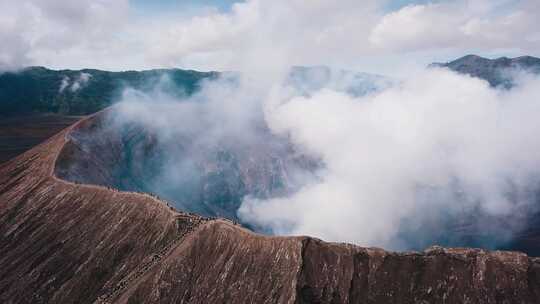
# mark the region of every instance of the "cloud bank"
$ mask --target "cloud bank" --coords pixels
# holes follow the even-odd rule
[[[134,4],[126,0],[103,1],[31,0],[5,0],[0,3],[0,37],[4,46],[0,52],[0,69],[11,69],[32,64],[45,65],[55,68],[77,68],[92,67],[118,70],[163,67],[178,67],[208,70],[243,70],[262,61],[272,62],[287,61],[291,65],[305,65],[322,64],[340,67],[370,67],[370,71],[383,72],[376,69],[395,70],[397,60],[390,57],[409,58],[413,57],[424,65],[435,60],[439,61],[467,53],[519,55],[526,54],[539,56],[540,34],[536,22],[540,8],[537,0],[512,1],[508,0],[487,1],[478,0],[439,1],[427,4],[414,2],[404,7],[389,6],[385,1],[278,0],[274,1],[251,0],[235,3],[229,10],[207,9],[196,10],[190,15],[182,11],[145,14],[138,11]]]
[[[317,236],[327,240],[352,242],[357,244],[402,249],[425,242],[445,242],[436,236],[437,230],[449,236],[454,232],[477,222],[478,227],[470,230],[472,234],[484,234],[494,243],[504,241],[510,233],[519,229],[533,209],[540,181],[540,156],[536,152],[540,147],[540,140],[537,135],[540,125],[536,114],[540,109],[540,81],[535,78],[523,79],[520,86],[510,91],[501,91],[490,88],[487,82],[443,70],[429,69],[379,93],[356,97],[325,88],[309,97],[297,97],[284,101],[277,96],[267,104],[266,119],[270,128],[278,134],[289,134],[294,144],[321,158],[325,165],[319,173],[322,179],[306,185],[293,196],[264,200],[246,198],[239,211],[240,218],[250,224],[268,229],[277,234],[301,234]]]

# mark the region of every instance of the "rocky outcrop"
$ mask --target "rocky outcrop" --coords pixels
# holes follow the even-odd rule
[[[224,219],[211,219],[176,211],[164,202],[145,194],[118,191],[108,187],[73,183],[57,178],[54,173],[55,164],[62,162],[78,151],[70,148],[70,133],[95,118],[89,118],[55,136],[43,144],[0,166],[0,303],[9,303],[538,303],[540,299],[540,261],[518,252],[487,251],[476,249],[447,249],[434,247],[422,252],[396,253],[374,248],[364,248],[348,244],[327,243],[310,237],[273,237],[258,235]]]

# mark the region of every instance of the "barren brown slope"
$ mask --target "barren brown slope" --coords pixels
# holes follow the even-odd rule
[[[4,116],[0,115],[0,164],[28,150],[49,138],[79,120],[81,116],[69,116],[45,113],[47,114],[36,114],[20,115]]]
[[[90,303],[98,296],[114,286],[139,265],[170,244],[186,229],[185,216],[171,210],[164,204],[149,196],[131,193],[122,193],[98,187],[72,184],[56,179],[52,173],[56,157],[66,142],[65,137],[72,127],[55,136],[43,144],[29,151],[0,167],[0,303]],[[195,215],[186,218],[192,220],[199,220]]]
[[[120,192],[102,187],[68,183],[54,177],[53,171],[58,154],[63,150],[62,157],[75,153],[66,137],[75,128],[84,127],[88,120],[66,130],[44,143],[0,167],[0,303],[7,303],[221,303],[507,303],[540,303],[540,261],[517,252],[487,252],[482,250],[433,248],[423,253],[395,253],[343,244],[328,243],[308,237],[269,237],[255,234],[224,220],[210,220],[172,210],[165,203],[143,194]]]

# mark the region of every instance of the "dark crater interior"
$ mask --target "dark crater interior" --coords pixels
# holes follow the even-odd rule
[[[207,216],[217,216],[237,220],[237,211],[245,196],[262,199],[286,195],[295,190],[302,182],[298,172],[314,170],[318,166],[317,162],[298,153],[285,139],[276,137],[263,127],[257,130],[257,140],[249,143],[237,141],[231,138],[223,138],[216,142],[201,141],[192,136],[179,134],[166,140],[149,130],[136,123],[123,124],[122,128],[111,127],[113,109],[83,122],[70,135],[70,140],[58,159],[55,170],[56,175],[60,178],[77,183],[100,185],[124,191],[144,192],[155,195],[182,211],[192,212]]]

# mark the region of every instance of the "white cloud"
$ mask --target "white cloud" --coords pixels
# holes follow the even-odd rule
[[[271,129],[279,134],[289,134],[296,145],[320,157],[325,164],[321,181],[308,184],[295,195],[263,201],[247,198],[239,211],[240,218],[254,225],[269,229],[279,234],[303,234],[316,236],[327,240],[352,242],[363,245],[375,245],[403,249],[405,240],[400,239],[406,222],[422,228],[421,233],[427,235],[435,233],[429,229],[446,229],[442,221],[465,220],[470,216],[475,216],[474,221],[500,216],[508,220],[508,226],[504,226],[504,220],[497,220],[499,227],[491,232],[488,224],[473,233],[483,233],[495,240],[523,223],[522,208],[531,206],[534,201],[534,192],[540,180],[540,158],[536,152],[540,147],[540,141],[537,135],[540,125],[536,114],[540,109],[540,79],[525,80],[521,86],[509,92],[503,92],[490,88],[486,82],[442,70],[429,70],[412,76],[402,84],[373,95],[357,98],[330,90],[324,90],[310,97],[296,97],[287,101],[279,98],[267,105],[267,120]]]
[[[369,39],[371,43],[383,50],[403,51],[428,49],[451,48],[466,50],[475,49],[486,50],[497,48],[517,47],[523,52],[538,54],[540,43],[533,38],[540,34],[540,30],[535,25],[537,17],[540,12],[540,7],[537,1],[525,0],[512,4],[507,1],[449,1],[432,4],[411,5],[383,16],[371,33]]]
[[[69,89],[72,93],[77,91],[86,86],[87,84],[90,80],[92,76],[91,74],[87,73],[81,72],[70,85],[70,79],[68,76],[64,76],[61,82],[59,89],[59,93],[63,93],[65,89],[69,87]]]
[[[123,30],[129,5],[127,0],[101,1],[92,1],[88,0],[80,1],[50,0],[41,1],[33,0],[5,0],[0,2],[0,38],[3,42],[0,52],[0,69],[15,68],[33,64],[68,67],[78,61],[94,65],[102,58],[104,54],[124,45],[117,45],[114,33],[121,33]],[[116,60],[121,59],[120,54],[116,54]],[[126,53],[128,48],[123,48],[121,52]],[[72,54],[77,54],[76,58],[71,58]],[[111,65],[115,60],[110,60]]]
[[[69,82],[70,78],[66,76],[65,75],[62,79],[59,89],[59,93],[61,93],[69,86]]]
[[[179,67],[209,70],[242,70],[271,64],[261,65],[261,61],[272,62],[275,66],[326,64],[344,67],[371,66],[375,68],[387,66],[395,68],[385,57],[398,55],[423,61],[413,53],[428,50],[434,54],[440,54],[450,47],[459,55],[473,51],[486,52],[511,48],[518,52],[539,55],[540,33],[535,21],[540,12],[539,3],[534,0],[511,1],[505,0],[492,1],[480,0],[439,1],[435,4],[410,5],[393,12],[384,12],[384,1],[366,0],[361,1],[299,0],[281,0],[269,1],[253,0],[237,3],[228,11],[220,11],[215,9],[193,10],[194,15],[188,16],[183,12],[164,12],[160,15],[155,13],[145,16],[133,9],[127,0],[104,1],[30,0],[5,0],[0,3],[0,39],[5,42],[0,54],[0,68],[10,68],[33,64],[70,68],[95,67],[106,69],[135,69],[155,67]]]
[[[74,81],[70,88],[71,93],[72,92],[75,92],[84,87],[88,82],[92,76],[91,74],[87,73],[80,73],[79,77]],[[63,86],[63,81],[62,84]]]
[[[222,13],[216,10],[205,10],[199,16],[187,17],[180,14],[165,14],[163,18],[143,18],[130,11],[127,1],[97,2],[88,1],[76,2],[62,0],[52,1],[20,1],[8,0],[5,6],[10,8],[2,11],[19,23],[10,27],[17,30],[16,39],[28,48],[23,65],[32,63],[59,66],[87,64],[91,66],[110,64],[114,70],[120,65],[197,67],[201,69],[239,69],[260,62],[261,58],[253,56],[265,54],[264,60],[270,60],[274,62],[319,63],[321,58],[333,58],[340,61],[345,54],[349,60],[365,47],[364,39],[376,15],[376,1],[341,1],[338,6],[334,1],[265,1],[253,0],[235,4],[229,12]],[[21,20],[27,20],[29,24],[20,24]],[[12,56],[16,50],[7,50]]]
[[[338,60],[351,60],[365,49],[364,39],[376,15],[376,1],[341,1],[338,6],[334,1],[265,1],[254,0],[234,5],[229,13],[215,13],[190,19],[182,22],[172,22],[165,26],[165,30],[154,37],[151,59],[166,65],[190,65],[204,61],[208,65],[222,69],[237,69],[244,70],[257,65],[262,66],[261,61],[266,61],[265,66],[270,66],[269,62],[283,64],[311,64],[320,63],[322,58]]]
[[[413,5],[404,7],[398,11],[385,15],[373,30],[370,36],[370,42],[383,49],[396,49],[413,50],[422,47],[434,48],[437,47],[451,47],[455,42],[454,32],[459,23],[454,14],[449,13],[449,6],[442,4],[429,4],[427,5]]]

